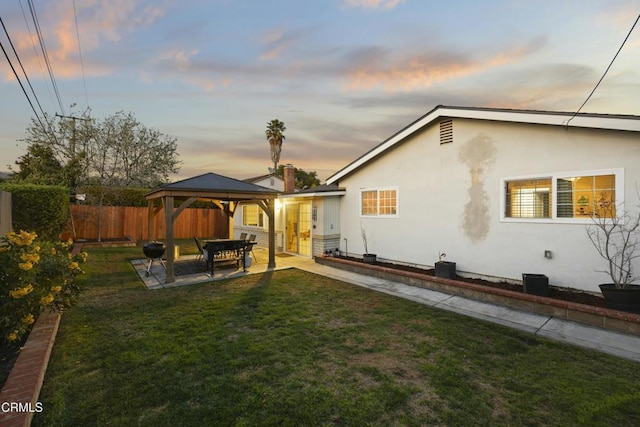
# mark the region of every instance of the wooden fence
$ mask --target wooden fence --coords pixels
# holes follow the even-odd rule
[[[134,241],[166,238],[165,222],[163,211],[155,216],[152,226],[151,237],[148,232],[148,208],[141,207],[102,206],[101,239],[116,239],[126,237]],[[207,237],[228,237],[228,218],[221,210],[214,209],[187,208],[179,215],[174,224],[174,238]],[[71,205],[71,217],[66,230],[62,235],[63,239],[71,238],[93,240],[98,238],[98,206]]]

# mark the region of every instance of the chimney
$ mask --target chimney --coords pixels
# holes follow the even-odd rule
[[[284,193],[293,193],[295,188],[295,170],[292,164],[286,164],[284,167]]]

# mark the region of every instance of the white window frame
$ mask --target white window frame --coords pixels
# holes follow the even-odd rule
[[[264,213],[261,207],[257,204],[243,204],[242,207],[242,227],[249,228],[262,229],[266,228],[265,227]],[[252,207],[250,206],[254,206],[257,208],[258,212],[258,225],[247,225],[246,222],[245,208],[248,207]],[[260,217],[262,220],[263,226],[259,225],[260,221]]]
[[[500,221],[505,222],[528,223],[552,223],[585,224],[591,224],[594,222],[589,218],[565,218],[557,216],[557,179],[584,176],[615,175],[615,194],[616,214],[620,219],[624,212],[624,168],[610,168],[612,169],[586,170],[568,172],[546,173],[518,176],[502,177],[500,181]],[[506,216],[506,186],[507,182],[523,180],[534,180],[537,179],[551,179],[551,218],[514,218]]]
[[[371,187],[361,188],[358,195],[359,199],[359,214],[360,218],[398,218],[399,216],[400,199],[399,192],[399,188],[396,186],[386,186],[384,187]],[[395,214],[380,214],[380,191],[386,191],[391,190],[395,191],[396,199],[396,205]],[[376,191],[376,215],[363,215],[362,194],[364,192],[368,192],[371,191]]]

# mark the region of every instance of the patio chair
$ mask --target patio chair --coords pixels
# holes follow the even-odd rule
[[[240,234],[239,239],[240,240],[246,240],[247,233],[245,232],[244,232]]]
[[[251,234],[249,237],[248,241],[251,242],[255,242],[257,237],[256,234]],[[255,245],[252,245],[250,250],[252,255],[253,255],[254,260],[257,262],[257,259],[254,252],[253,251],[253,246]]]
[[[197,237],[193,237],[199,252],[196,259],[196,262],[203,261],[207,264],[207,268],[208,266],[208,253],[206,249],[204,249],[201,243]]]

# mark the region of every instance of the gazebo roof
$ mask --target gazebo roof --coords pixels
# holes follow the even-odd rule
[[[272,189],[210,172],[202,175],[163,185],[144,195],[147,200],[154,199],[170,195],[174,196],[206,198],[211,198],[236,201],[258,199],[269,199],[274,198],[279,192]]]

